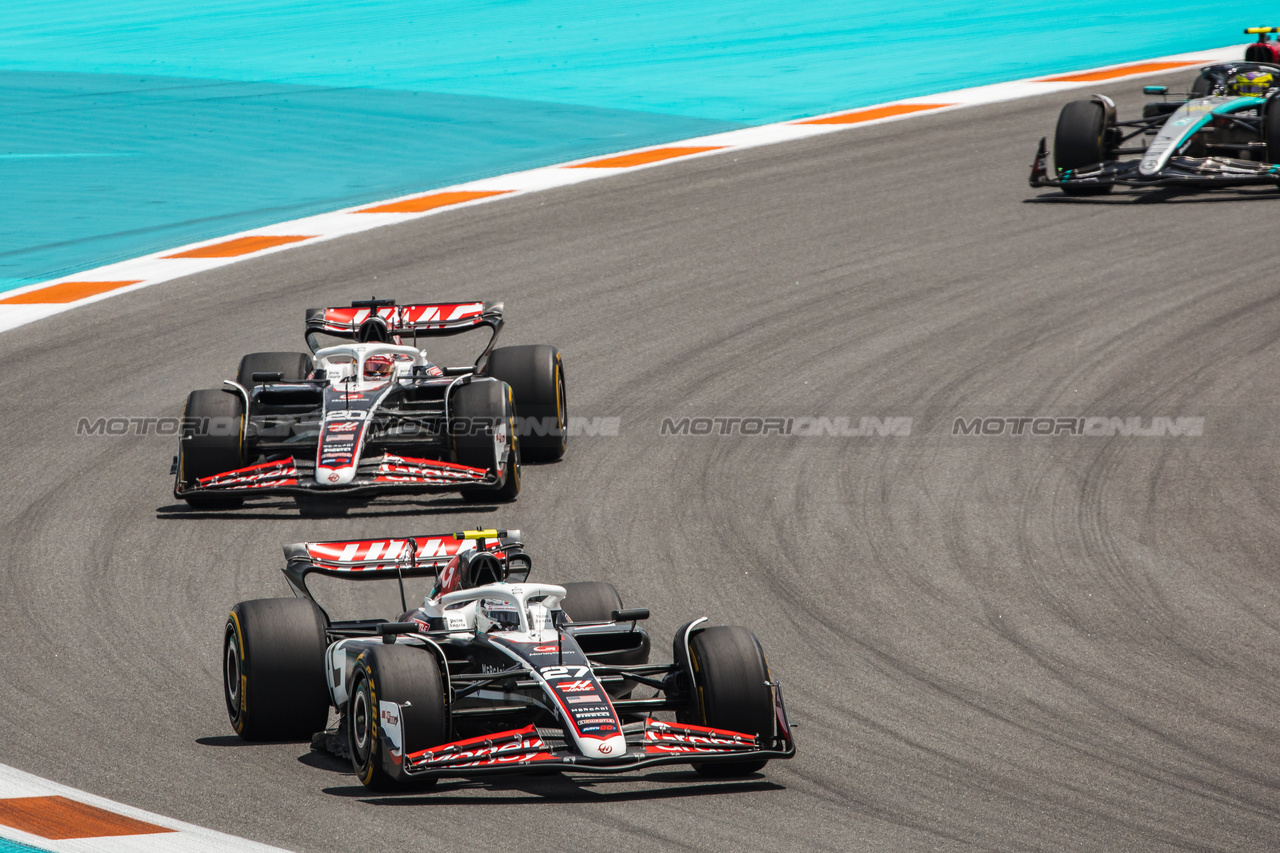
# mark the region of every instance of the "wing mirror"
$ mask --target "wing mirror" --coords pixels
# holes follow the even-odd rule
[[[1168,94],[1168,87],[1166,86],[1153,85],[1143,86],[1143,94],[1148,95],[1164,95]]]
[[[611,619],[615,622],[632,622],[646,620],[650,617],[650,612],[648,608],[632,608],[628,609],[614,610],[611,613]]]
[[[377,633],[381,636],[383,644],[393,644],[397,635],[417,633],[421,631],[421,627],[415,622],[395,622],[391,623],[382,623],[377,626]]]

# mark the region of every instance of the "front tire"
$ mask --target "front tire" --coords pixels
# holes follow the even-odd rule
[[[746,627],[710,627],[696,634],[690,642],[690,658],[694,673],[696,693],[692,707],[681,714],[681,721],[770,738],[774,732],[774,702],[767,662],[757,638]],[[722,778],[746,775],[758,772],[767,764],[767,758],[739,762],[694,764],[694,769],[703,776]]]
[[[353,674],[352,691],[347,710],[347,738],[354,769],[362,784],[374,791],[390,791],[408,787],[425,788],[435,784],[436,778],[412,779],[388,773],[383,764],[383,751],[393,745],[379,719],[384,701],[398,704],[401,757],[448,741],[449,733],[442,678],[436,657],[426,649],[406,645],[388,644],[369,648],[357,660]]]
[[[516,432],[515,410],[510,386],[501,381],[481,380],[457,388],[451,400],[452,429],[456,461],[460,464],[476,468],[493,469],[496,463],[495,431],[505,435],[504,444],[507,448],[503,479],[497,487],[460,489],[462,498],[469,502],[509,502],[515,500],[521,486],[521,444]]]
[[[524,459],[537,462],[551,462],[562,458],[567,448],[568,415],[563,360],[557,348],[545,344],[497,348],[489,355],[484,374],[507,382],[512,387],[514,407],[521,429],[522,452]]]
[[[1054,154],[1055,165],[1058,170],[1073,170],[1102,163],[1106,158],[1106,140],[1109,131],[1106,106],[1095,100],[1079,100],[1070,102],[1061,109],[1055,133]],[[1109,184],[1083,186],[1062,186],[1064,193],[1074,196],[1100,195],[1109,193],[1113,186]]]
[[[329,716],[330,700],[324,672],[324,656],[327,645],[324,616],[313,602],[302,598],[251,600],[234,605],[225,625],[223,646],[224,696],[232,726],[241,738],[252,741],[280,741],[303,740],[324,729]]]
[[[244,466],[244,452],[242,444],[245,412],[243,399],[238,393],[221,389],[196,390],[190,393],[185,404],[179,450],[179,482],[186,486],[193,485],[198,479],[237,469]],[[189,506],[199,509],[220,509],[240,507],[243,503],[243,498],[224,495],[194,495],[184,498]]]

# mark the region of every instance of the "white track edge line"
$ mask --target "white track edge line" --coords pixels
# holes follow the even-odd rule
[[[5,765],[0,765],[0,798],[60,796],[116,814],[172,830],[164,833],[96,837],[72,839],[49,839],[0,824],[0,838],[28,845],[52,853],[216,853],[242,851],[246,853],[286,853],[282,848],[273,847],[170,818],[50,781]]]

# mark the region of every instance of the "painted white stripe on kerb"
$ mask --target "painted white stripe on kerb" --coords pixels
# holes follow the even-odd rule
[[[49,839],[0,824],[0,837],[53,853],[288,853],[283,850],[165,817],[58,784],[7,766],[0,765],[0,799],[47,796],[60,796],[120,815],[169,829],[174,832],[57,840]]]
[[[1165,69],[1094,82],[1053,82],[1031,79],[993,84],[838,111],[820,116],[748,128],[579,160],[412,194],[218,237],[0,293],[0,300],[67,281],[139,281],[132,285],[66,304],[0,305],[0,331],[12,329],[80,306],[272,252],[281,252],[352,234],[477,205],[643,169],[656,168],[697,157],[716,156],[743,149],[776,144],[893,121],[900,121],[962,108],[1105,85],[1122,80],[1169,73],[1178,69]],[[310,239],[236,257],[171,259],[166,256],[243,237],[267,235],[315,235]],[[356,213],[363,209],[431,194],[462,191],[505,191],[499,195],[417,213]],[[660,148],[716,146],[718,150],[624,168],[572,168],[577,164]],[[848,124],[804,124],[815,119],[899,104],[926,104],[944,103],[950,106]],[[1246,44],[1155,58],[1145,62],[1222,61],[1242,58]],[[1140,64],[1132,62],[1069,73],[1082,74]]]

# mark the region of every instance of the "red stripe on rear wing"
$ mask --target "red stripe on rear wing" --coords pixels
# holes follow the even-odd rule
[[[520,531],[497,531],[499,536],[480,539],[469,538],[457,539],[452,533],[396,538],[295,543],[284,547],[287,562],[286,575],[300,582],[306,574],[317,573],[359,580],[391,575],[410,577],[434,575],[460,553],[480,548],[492,551],[519,551],[522,547]]]
[[[452,334],[483,326],[500,327],[502,320],[502,304],[473,301],[458,303],[434,303],[428,304],[337,307],[307,310],[307,334],[318,332],[340,337],[355,337],[363,324],[374,318],[380,319],[391,335],[417,334],[424,335]]]

